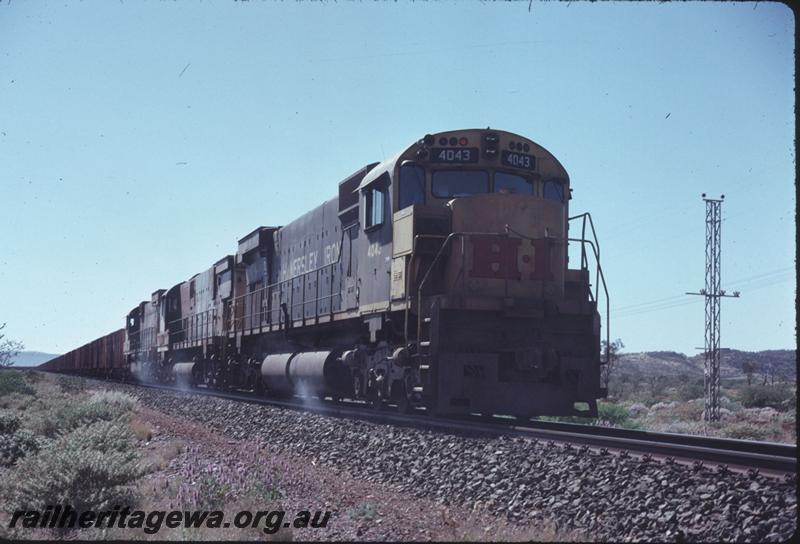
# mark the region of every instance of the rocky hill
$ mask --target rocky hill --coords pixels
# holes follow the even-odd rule
[[[796,350],[769,350],[753,352],[725,349],[721,351],[721,363],[720,370],[722,378],[734,378],[745,377],[748,364],[752,365],[754,378],[756,381],[765,374],[776,379],[796,380]],[[621,353],[615,369],[620,372],[635,372],[644,375],[679,375],[684,374],[702,376],[704,365],[704,357],[702,353],[689,357],[682,353],[662,351],[636,353]]]

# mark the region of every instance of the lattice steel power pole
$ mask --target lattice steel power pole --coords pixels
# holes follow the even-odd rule
[[[721,278],[720,264],[721,260],[721,205],[724,199],[724,194],[718,199],[707,198],[704,192],[702,197],[706,204],[706,245],[705,258],[706,262],[705,279],[705,288],[696,293],[685,293],[692,295],[701,295],[705,297],[705,348],[704,385],[705,399],[704,420],[709,421],[718,421],[720,417],[719,393],[720,387],[720,304],[723,297],[739,297],[740,293],[736,291],[731,295],[727,295],[724,290],[720,290]]]

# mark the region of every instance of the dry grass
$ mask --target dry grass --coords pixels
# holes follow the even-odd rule
[[[150,424],[143,420],[137,415],[132,418],[130,424],[131,430],[138,441],[145,442],[150,442],[153,438],[153,430]]]
[[[11,393],[0,398],[0,408],[15,410],[25,410],[31,402],[31,397],[29,396],[18,393]]]
[[[171,461],[187,451],[187,447],[186,442],[181,440],[169,440],[167,441],[149,445],[146,450],[146,464],[149,468],[148,472],[155,472],[162,471],[168,467]]]
[[[237,528],[232,526],[215,528],[204,527],[194,528],[181,527],[170,528],[163,524],[156,533],[147,533],[143,529],[115,528],[102,531],[95,529],[83,531],[75,536],[86,540],[182,541],[293,541],[294,534],[291,528],[280,527],[276,533],[268,534],[263,531],[263,521],[259,527]],[[139,494],[142,498],[135,508],[146,512],[181,510],[197,510],[194,506],[180,504],[175,497],[183,481],[179,479],[155,475],[139,482],[138,488]],[[233,520],[237,513],[243,511],[253,512],[283,509],[280,504],[267,504],[246,498],[227,503],[221,510],[226,521]],[[286,520],[292,519],[288,510]]]
[[[792,444],[796,442],[796,414],[793,410],[781,412],[768,408],[743,408],[740,403],[727,397],[722,397],[721,422],[708,425],[702,420],[703,406],[703,399],[695,399],[683,402],[679,401],[664,402],[656,404],[647,409],[637,408],[635,421],[645,429],[658,432],[669,432],[715,436],[729,438],[779,442]]]
[[[488,541],[511,542],[586,542],[592,540],[588,534],[573,530],[559,530],[551,523],[520,525],[513,525],[499,521],[491,525],[485,525],[478,519],[470,517],[459,519],[443,514],[441,530],[430,536],[435,541],[484,542]]]

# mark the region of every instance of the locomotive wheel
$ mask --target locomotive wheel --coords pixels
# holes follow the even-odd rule
[[[379,411],[383,410],[384,406],[384,400],[374,388],[369,391],[368,398],[371,406],[374,410]]]
[[[397,403],[398,412],[402,414],[408,414],[413,412],[414,406],[407,394],[405,386],[401,386],[399,393]]]
[[[401,399],[400,398],[397,405],[399,413],[404,414],[411,414],[414,410],[414,406],[408,397],[404,395]]]

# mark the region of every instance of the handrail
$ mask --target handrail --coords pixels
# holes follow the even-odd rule
[[[252,318],[265,312],[272,312],[276,309],[263,309],[264,293],[269,304],[269,296],[274,288],[288,284],[300,278],[303,282],[303,291],[302,302],[295,303],[291,291],[288,307],[292,309],[302,306],[308,303],[315,303],[315,315],[319,316],[319,301],[328,299],[332,301],[338,294],[333,294],[333,271],[331,275],[331,294],[319,298],[319,273],[327,268],[331,269],[340,263],[342,258],[345,233],[358,226],[358,222],[341,229],[340,243],[339,243],[335,260],[314,269],[304,271],[289,278],[283,279],[250,292],[231,298],[226,304],[230,310],[231,330],[235,331],[240,329],[236,325],[237,321],[242,321],[246,318]],[[257,294],[261,295],[261,310],[242,314],[238,319],[235,313],[235,308],[240,301],[244,302],[249,296],[251,301]],[[305,299],[305,279],[307,274],[317,273],[317,280],[316,284],[317,296],[313,299]],[[331,314],[333,312],[331,303]]]
[[[594,302],[598,302],[599,298],[598,293],[601,284],[605,295],[606,317],[606,339],[605,360],[600,362],[607,365],[610,361],[610,305],[609,294],[600,261],[600,248],[595,227],[590,213],[586,212],[569,218],[568,221],[582,219],[581,226],[581,238],[567,238],[568,241],[580,242],[581,246],[581,269],[589,271],[588,260],[586,256],[586,245],[589,245],[595,258],[596,270],[595,291],[593,295],[591,290],[588,291]],[[586,239],[586,227],[587,219],[590,227],[593,240]]]
[[[213,337],[215,320],[217,319],[217,308],[211,308],[197,313],[175,319],[166,323],[164,332],[172,334],[179,334],[183,333],[186,337],[178,342],[204,340]],[[170,330],[170,326],[176,323],[180,323],[182,328],[175,330]],[[191,340],[187,336],[192,336]]]
[[[317,272],[339,263],[341,259],[342,249],[344,238],[344,233],[350,230],[354,227],[358,225],[358,223],[354,224],[342,229],[341,234],[339,247],[337,251],[337,256],[336,260],[318,267],[314,269],[301,272],[301,273],[286,279],[280,280],[254,291],[240,295],[231,300],[237,300],[247,296],[279,285],[302,277],[310,273]]]
[[[596,269],[595,293],[589,288],[589,295],[593,302],[598,302],[600,285],[604,291],[606,311],[606,338],[605,361],[601,360],[601,364],[608,364],[610,357],[610,303],[607,285],[600,262],[600,251],[595,228],[589,212],[569,218],[569,220],[582,219],[582,238],[566,238],[567,242],[572,241],[581,243],[581,269],[588,270],[589,265],[585,247],[588,243],[595,258]],[[417,316],[418,320],[417,333],[417,342],[420,338],[423,318],[422,305],[423,290],[433,270],[438,263],[445,250],[454,238],[458,237],[462,238],[466,236],[484,236],[507,237],[509,231],[519,234],[506,224],[506,233],[470,232],[454,232],[447,235],[433,260],[427,269],[417,289]],[[587,218],[589,223],[590,232],[594,240],[585,239]],[[555,241],[564,240],[560,238],[551,238]],[[420,237],[425,235],[417,235],[415,239]]]
[[[588,219],[589,224],[596,249],[595,251],[597,263],[600,263],[600,249],[599,242],[590,212],[584,212],[584,213],[574,216],[568,218],[568,222],[579,218],[583,219],[582,226],[581,239],[586,241],[586,220]],[[582,267],[588,269],[588,261],[586,258],[585,251],[582,244]],[[597,285],[599,280],[599,276],[597,273],[595,285]]]

